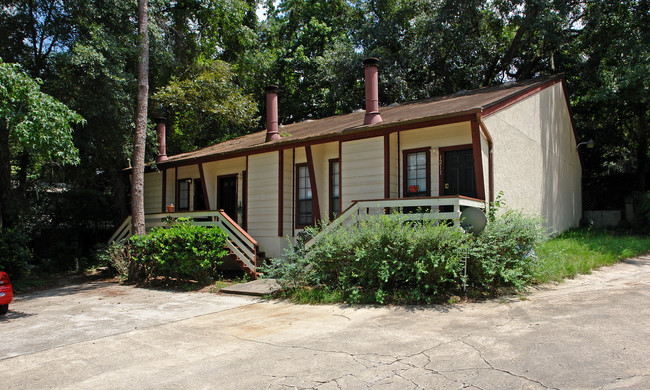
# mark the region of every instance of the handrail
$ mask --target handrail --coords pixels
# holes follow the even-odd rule
[[[248,240],[255,246],[259,245],[258,244],[257,241],[250,236],[245,230],[234,221],[233,221],[229,215],[225,213],[223,209],[219,209],[221,210],[218,210],[219,214],[224,218],[242,235]]]
[[[166,220],[168,217],[179,218],[187,217],[190,218],[209,218],[209,221],[194,221],[191,223],[203,226],[216,226],[227,232],[227,246],[236,257],[254,274],[256,271],[258,242],[254,239],[240,226],[222,210],[209,210],[205,211],[187,211],[171,213],[153,213],[145,215],[145,226],[148,230],[153,227],[163,227],[168,225]],[[114,241],[131,236],[131,217],[129,215],[109,240],[109,244]]]
[[[121,240],[131,235],[131,223],[132,217],[129,215],[118,228],[110,238],[108,241],[109,245],[115,241]]]
[[[430,211],[406,216],[406,220],[437,219],[453,219],[456,226],[460,226],[460,207],[463,206],[486,208],[486,202],[479,199],[463,196],[448,196],[430,197],[396,198],[364,200],[355,200],[339,217],[332,221],[313,237],[305,243],[305,249],[308,249],[333,229],[342,225],[353,216],[357,214],[357,220],[369,218],[369,209],[379,209],[382,213],[386,209],[398,209],[406,207],[431,207]],[[453,206],[453,212],[434,212],[433,209],[442,206]]]

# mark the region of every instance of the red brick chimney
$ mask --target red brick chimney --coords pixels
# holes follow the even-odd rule
[[[265,87],[266,97],[266,112],[267,120],[266,118],[267,129],[266,138],[265,142],[274,141],[281,139],[281,137],[278,131],[278,86],[274,85],[270,85]]]
[[[372,57],[370,58],[366,58],[363,62],[365,70],[365,87],[366,111],[364,119],[364,124],[373,124],[383,121],[379,113],[378,88],[378,67],[379,59]]]
[[[165,118],[156,118],[156,123],[157,131],[159,146],[159,153],[156,159],[157,163],[164,161],[168,159],[166,152],[166,131]]]

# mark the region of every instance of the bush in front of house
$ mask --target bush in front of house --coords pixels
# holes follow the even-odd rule
[[[122,240],[113,242],[107,246],[99,249],[96,253],[96,259],[99,264],[108,266],[113,268],[114,272],[124,279],[128,277],[129,268],[131,261],[131,245],[128,240]]]
[[[489,291],[499,287],[510,287],[521,288],[530,283],[533,278],[538,259],[535,253],[535,247],[549,237],[543,220],[539,217],[523,213],[517,210],[507,210],[497,216],[493,217],[486,227],[473,241],[469,249],[468,266],[468,282],[470,286],[482,291]]]
[[[290,247],[283,259],[273,259],[262,271],[268,277],[278,278],[286,289],[304,297],[305,290],[311,291],[316,302],[323,296],[339,296],[348,303],[426,303],[439,301],[448,296],[461,293],[465,279],[465,259],[468,261],[467,286],[477,292],[488,292],[499,287],[522,287],[530,282],[532,270],[535,265],[534,246],[546,237],[543,221],[539,218],[514,211],[507,211],[494,217],[484,232],[476,236],[464,233],[458,228],[434,221],[408,221],[404,215],[381,215],[347,229],[335,228],[306,251],[302,244]],[[318,229],[307,229],[308,235],[314,235]]]
[[[287,288],[299,288],[305,285],[340,292],[344,300],[351,303],[428,302],[438,293],[458,289],[463,267],[463,258],[469,238],[460,231],[432,221],[407,221],[406,216],[393,214],[379,216],[346,229],[335,229],[320,240],[306,252],[301,245],[289,248],[284,259],[273,259],[267,267],[262,270],[267,276],[281,278]]]
[[[226,248],[226,233],[218,228],[193,225],[187,220],[180,220],[166,228],[160,227],[154,228],[146,235],[131,237],[129,241],[131,247],[130,252],[133,261],[143,266],[147,278],[152,278],[160,276],[188,280],[195,280],[203,283],[209,281],[218,265],[222,262],[222,258],[228,254]]]

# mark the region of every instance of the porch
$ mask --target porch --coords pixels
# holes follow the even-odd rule
[[[310,247],[329,232],[339,226],[346,228],[372,217],[383,214],[389,215],[398,212],[403,212],[405,208],[412,209],[400,217],[409,220],[451,220],[455,226],[459,227],[462,208],[467,207],[475,207],[485,210],[486,202],[482,200],[464,196],[439,196],[437,197],[423,197],[356,200],[345,211],[332,221],[320,232],[305,244],[306,249]],[[263,261],[265,253],[260,250],[258,242],[251,236],[226,213],[222,210],[203,211],[155,213],[145,215],[145,227],[147,231],[154,227],[168,227],[170,222],[179,218],[190,218],[193,224],[203,226],[215,226],[224,230],[228,234],[227,247],[239,267],[253,278],[258,276],[257,266]],[[132,235],[131,226],[131,218],[129,215],[109,240],[109,244],[115,241],[126,239]]]

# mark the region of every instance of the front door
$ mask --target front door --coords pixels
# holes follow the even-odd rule
[[[237,206],[237,176],[235,175],[218,177],[217,192],[217,208],[222,209],[235,221],[237,221],[237,216],[236,212]]]
[[[477,196],[474,169],[473,149],[464,149],[444,152],[444,166],[443,189],[443,195],[462,195],[475,198]]]
[[[204,195],[203,189],[203,185],[201,179],[194,179],[194,210],[197,211],[206,210],[207,208]]]

